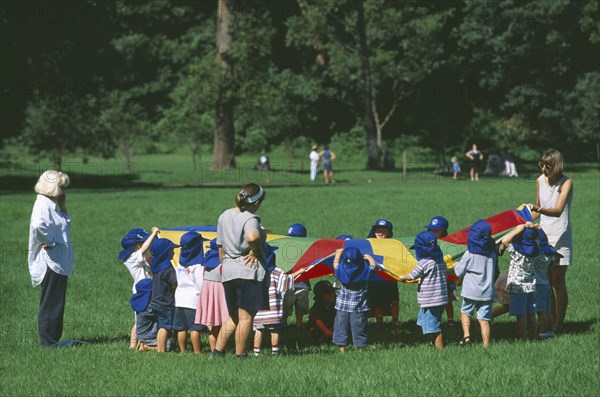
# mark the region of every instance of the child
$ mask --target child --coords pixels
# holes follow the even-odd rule
[[[195,323],[204,325],[210,329],[209,336],[209,343],[211,351],[215,349],[217,338],[222,325],[229,317],[225,294],[221,281],[221,266],[216,238],[210,241],[210,249],[205,253],[202,265],[204,267],[203,276],[203,283],[200,292],[198,307],[196,314]]]
[[[518,226],[501,240],[501,252],[505,249],[510,253],[510,263],[506,288],[509,293],[509,314],[517,316],[517,338],[534,340],[537,335],[535,296],[536,282],[535,278],[534,261],[540,253],[539,244],[539,231],[534,223],[528,223]]]
[[[552,329],[550,315],[549,317],[550,285],[548,274],[549,268],[557,264],[562,257],[553,246],[549,244],[547,234],[539,227],[540,241],[540,254],[534,259],[534,267],[536,283],[535,292],[536,310],[539,324],[538,335],[540,339],[554,337],[555,333]]]
[[[449,223],[447,219],[442,216],[434,216],[425,228],[432,233],[439,239],[446,237],[448,234]],[[456,282],[447,280],[448,302],[445,308],[448,326],[453,327],[456,325],[454,318],[453,301],[456,301]],[[450,255],[448,255],[449,258],[444,257],[444,261],[450,263],[452,259]]]
[[[157,352],[165,352],[168,338],[172,329],[173,320],[175,308],[175,290],[177,286],[177,279],[176,272],[171,263],[173,255],[173,249],[179,246],[164,238],[158,238],[152,243],[150,251],[152,256],[150,267],[153,274],[152,281],[152,295],[150,304],[150,308],[156,313],[158,323],[157,344]]]
[[[314,303],[309,312],[308,331],[313,337],[315,341],[320,342],[331,341],[333,336],[334,324],[336,314],[335,305],[336,295],[332,283],[326,280],[320,280],[314,287]]]
[[[478,220],[470,227],[467,245],[467,249],[459,263],[454,266],[455,275],[462,278],[462,289],[461,293],[463,300],[461,307],[461,318],[463,333],[463,338],[460,344],[464,346],[471,344],[470,327],[470,316],[476,311],[481,330],[484,348],[489,346],[491,334],[490,323],[492,319],[492,306],[495,294],[494,283],[497,272],[497,256],[495,250],[495,243],[491,236],[491,226],[486,220]]]
[[[368,295],[369,303],[373,308],[373,312],[375,316],[377,326],[382,326],[385,311],[389,308],[392,319],[392,325],[398,327],[401,325],[399,321],[399,313],[400,307],[398,286],[396,281],[384,280],[375,280],[369,282]],[[393,237],[393,224],[389,220],[379,219],[373,224],[370,232],[367,237],[370,238],[385,239]]]
[[[295,310],[295,315],[296,319],[295,326],[300,330],[302,326],[303,318],[309,311],[309,293],[311,286],[310,281],[306,280],[294,284],[293,292],[284,295],[284,313],[285,319],[292,314],[292,311]],[[302,224],[297,223],[291,225],[288,229],[287,236],[294,237],[307,237],[307,228]]]
[[[420,279],[417,296],[418,302],[421,308],[418,315],[417,324],[421,326],[424,335],[429,338],[429,344],[439,349],[444,349],[441,325],[441,320],[444,308],[448,302],[447,281],[447,266],[444,261],[442,252],[437,243],[437,238],[431,231],[422,232],[417,235],[413,246],[415,250],[418,262],[414,269],[407,275],[399,276],[403,281]]]
[[[349,331],[351,331],[354,346],[358,348],[367,347],[367,320],[366,313],[369,309],[367,294],[368,288],[367,282],[376,268],[376,263],[370,255],[363,255],[357,247],[350,247],[345,249],[338,249],[335,254],[333,265],[335,277],[342,283],[335,306],[337,311],[334,324],[333,343],[339,347],[340,353],[344,353],[349,340]]]
[[[149,266],[146,260],[146,254],[152,243],[159,231],[158,227],[153,227],[151,234],[140,228],[131,229],[121,241],[123,250],[119,252],[119,260],[123,262],[133,278],[133,283],[132,292],[136,294],[136,289],[135,285],[140,281],[144,279],[148,279],[152,277]],[[130,343],[130,348],[136,348],[138,340],[135,323],[131,330]]]
[[[203,242],[208,240],[203,238],[201,234],[191,231],[181,236],[180,242],[181,248],[179,260],[179,265],[176,270],[177,280],[177,288],[175,292],[175,311],[173,328],[177,333],[177,337],[181,353],[186,353],[187,331],[189,330],[194,353],[198,356],[201,352],[200,343],[200,332],[206,328],[199,324],[195,324],[195,317],[198,305],[198,297],[200,293],[203,279],[201,263],[204,259],[203,250]]]
[[[264,251],[270,277],[268,292],[269,292],[269,310],[259,310],[254,318],[253,328],[255,332],[254,343],[254,355],[257,356],[261,353],[262,338],[263,330],[268,330],[271,334],[271,346],[273,355],[279,354],[279,337],[280,331],[283,326],[283,305],[284,295],[286,291],[294,289],[294,278],[303,273],[307,269],[301,269],[292,274],[288,275],[280,268],[276,266],[276,257],[275,252],[278,248],[265,244]]]
[[[136,292],[134,292],[130,299],[131,308],[136,312],[136,325],[138,341],[137,348],[138,351],[156,350],[156,344],[157,328],[156,317],[150,308],[149,305],[152,289],[152,279],[148,278],[144,278],[135,285]]]
[[[451,159],[453,171],[453,178],[454,180],[458,180],[460,176],[461,171],[460,164],[459,164],[457,156],[453,156]]]

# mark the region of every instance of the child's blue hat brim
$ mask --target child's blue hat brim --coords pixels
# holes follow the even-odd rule
[[[438,262],[443,261],[443,255],[441,249],[437,243],[437,239],[434,233],[429,231],[425,231],[418,234],[415,239],[414,244],[411,248],[415,250],[417,260],[428,259],[432,259]]]
[[[135,248],[136,244],[145,242],[151,235],[145,230],[141,228],[134,228],[129,231],[126,236],[122,237],[121,244],[124,249],[119,252],[119,260],[123,262],[131,255]]]
[[[210,241],[210,246],[209,250],[205,253],[204,258],[202,265],[207,268],[213,269],[219,266],[220,262],[218,247],[216,242],[216,238]]]
[[[379,227],[384,227],[388,229],[390,233],[389,234],[389,238],[393,237],[393,224],[389,220],[383,219],[379,219],[381,220],[378,220],[373,224],[369,233],[368,238],[374,238],[375,236],[375,229]]]
[[[141,312],[145,310],[149,304],[151,296],[152,288],[152,279],[147,278],[139,281],[135,286],[136,292],[131,296],[130,300],[130,304],[133,310],[137,312]]]
[[[306,227],[302,224],[298,223],[294,224],[292,224],[288,229],[287,236],[296,237],[306,237],[307,235],[307,231]]]
[[[165,238],[159,238],[154,240],[151,246],[150,251],[152,257],[150,265],[152,273],[156,273],[166,269],[171,265],[171,254],[173,249],[179,247],[179,245],[175,244],[170,240]]]
[[[267,268],[269,272],[273,270],[276,266],[276,256],[275,251],[279,249],[279,247],[273,246],[267,243],[265,243],[264,249],[265,259],[267,266]]]
[[[467,244],[467,248],[472,254],[489,255],[495,251],[495,243],[491,235],[492,230],[491,226],[487,221],[480,219],[473,224],[467,231],[469,234]]]
[[[204,257],[203,242],[208,240],[202,237],[202,235],[196,232],[190,231],[181,236],[180,243],[181,249],[180,251],[179,264],[185,267],[200,264],[204,261]]]
[[[431,219],[429,223],[425,228],[432,230],[447,230],[449,226],[449,223],[447,219],[442,216],[436,216]]]
[[[352,236],[350,235],[342,234],[338,236],[337,235],[336,240],[351,240],[352,238]]]
[[[541,229],[539,230],[540,236],[540,250],[543,255],[552,256],[556,254],[557,255],[562,258],[563,257],[565,257],[557,251],[551,244],[550,246],[546,233]]]
[[[512,244],[515,250],[523,255],[527,257],[532,257],[536,256],[540,253],[539,240],[539,234],[537,230],[532,228],[526,227],[521,234],[513,239]]]
[[[354,284],[368,281],[371,273],[368,264],[360,250],[356,247],[349,247],[344,249],[340,258],[340,262],[335,272],[336,278],[343,284]]]

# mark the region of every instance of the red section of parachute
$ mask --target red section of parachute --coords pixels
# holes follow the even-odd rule
[[[343,248],[344,244],[344,240],[328,239],[321,239],[316,241],[311,245],[294,266],[291,271],[292,273],[302,268],[308,267],[317,261],[325,258],[334,253],[338,249]],[[312,268],[299,276],[295,281],[303,281],[314,278],[332,274],[332,268],[325,264],[318,264]]]
[[[526,222],[526,220],[514,210],[508,210],[486,219],[487,222],[491,225],[492,231],[492,235],[508,230]],[[455,233],[440,239],[449,243],[465,245],[467,244],[468,236],[467,230],[470,228],[465,228]]]

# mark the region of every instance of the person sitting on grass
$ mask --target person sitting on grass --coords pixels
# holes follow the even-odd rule
[[[314,303],[309,312],[308,331],[316,342],[330,342],[333,336],[334,324],[336,314],[335,305],[336,299],[335,290],[331,282],[326,280],[320,280],[314,287]]]
[[[407,275],[400,276],[400,279],[404,281],[420,279],[417,296],[420,309],[418,316],[417,324],[421,326],[423,333],[429,340],[429,344],[439,349],[444,348],[441,325],[441,321],[445,306],[448,302],[447,281],[447,266],[444,261],[442,251],[438,245],[436,235],[429,231],[418,233],[415,239],[414,246],[417,260],[419,261],[413,270]]]
[[[337,311],[334,324],[333,343],[338,346],[341,353],[345,352],[351,331],[354,347],[361,348],[367,346],[367,319],[366,314],[369,310],[367,294],[368,286],[367,282],[372,275],[377,265],[373,257],[367,254],[363,255],[357,247],[336,250],[333,264],[335,277],[342,283],[335,305]]]
[[[454,265],[454,273],[463,280],[461,294],[463,298],[461,309],[461,318],[463,333],[463,338],[460,343],[463,346],[471,344],[470,327],[471,322],[470,317],[476,310],[481,332],[484,348],[489,346],[491,335],[490,323],[492,319],[492,307],[495,294],[494,283],[498,273],[497,266],[497,257],[495,249],[495,243],[491,235],[491,225],[483,219],[475,222],[469,230],[467,250],[463,255],[459,263]]]
[[[121,240],[123,250],[119,252],[119,260],[123,263],[130,273],[133,279],[132,293],[136,293],[136,285],[140,280],[152,278],[149,265],[146,260],[148,251],[153,241],[156,237],[159,231],[158,227],[153,227],[150,235],[146,230],[139,228],[135,228],[129,231],[125,237]],[[130,348],[135,349],[137,346],[138,339],[135,322],[131,330],[130,339]]]
[[[203,242],[208,240],[203,238],[201,234],[191,231],[181,236],[180,242],[181,248],[179,259],[179,265],[176,270],[177,280],[177,288],[175,292],[175,310],[173,328],[177,333],[177,337],[181,354],[186,352],[187,334],[189,329],[194,354],[199,355],[201,352],[201,333],[207,327],[195,323],[195,318],[198,305],[198,299],[203,283],[203,271],[201,263],[204,259],[203,248]]]
[[[266,243],[263,251],[265,255],[265,260],[270,279],[268,288],[269,300],[269,310],[259,310],[254,318],[253,327],[255,332],[254,341],[254,355],[257,356],[261,353],[263,331],[268,330],[271,335],[271,350],[273,355],[279,354],[279,346],[280,332],[283,327],[283,306],[284,294],[294,289],[294,279],[307,270],[304,268],[300,269],[292,274],[286,274],[284,270],[276,266],[276,258],[275,251],[279,247],[273,247]]]
[[[156,351],[157,326],[156,315],[149,306],[152,292],[152,279],[148,278],[144,278],[135,284],[135,290],[130,299],[130,304],[136,315],[136,326],[138,342],[136,348],[139,351]]]
[[[151,264],[150,264],[153,275],[152,280],[152,296],[150,304],[152,311],[156,313],[158,325],[157,342],[157,352],[166,352],[167,344],[172,328],[175,309],[175,290],[177,287],[177,279],[176,272],[171,262],[173,255],[173,248],[180,247],[167,239],[163,238],[158,238],[152,243],[150,251],[152,256]]]

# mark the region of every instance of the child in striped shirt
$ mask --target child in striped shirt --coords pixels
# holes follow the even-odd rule
[[[257,356],[261,353],[263,331],[268,330],[271,335],[271,347],[273,355],[277,355],[279,351],[279,337],[280,331],[283,327],[283,303],[285,291],[294,290],[294,278],[306,271],[306,268],[300,269],[292,274],[286,274],[284,270],[276,266],[276,257],[275,252],[278,248],[265,244],[264,251],[269,274],[270,274],[269,289],[269,310],[259,310],[254,318],[253,328],[255,332],[254,341],[254,355]]]
[[[444,348],[441,326],[442,315],[448,300],[447,283],[446,279],[447,275],[447,267],[443,259],[443,255],[440,248],[437,243],[437,239],[434,233],[428,231],[417,234],[413,247],[416,253],[416,256],[419,261],[413,270],[407,275],[400,276],[401,281],[413,280],[420,279],[417,296],[418,302],[421,307],[418,316],[417,324],[421,326],[423,333],[429,340],[429,344],[439,349]]]

